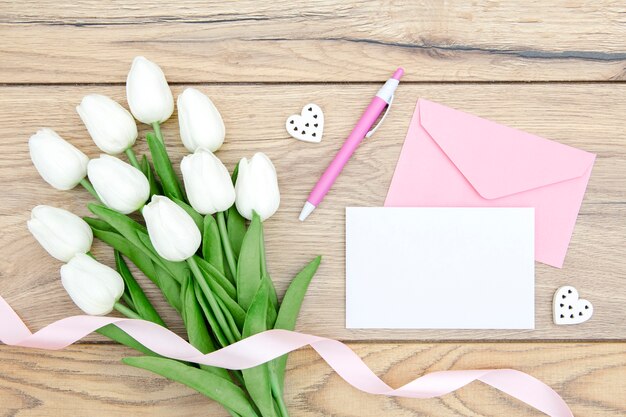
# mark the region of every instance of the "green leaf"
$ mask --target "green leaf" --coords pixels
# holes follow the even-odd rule
[[[233,185],[235,185],[238,177],[239,163],[239,161],[235,166],[235,167],[232,174],[231,175],[231,179],[233,183]]]
[[[203,273],[209,277],[209,281],[213,281],[221,286],[232,299],[235,299],[237,295],[236,290],[233,284],[212,265],[205,260],[195,255],[194,258],[198,264]]]
[[[177,361],[169,359],[148,357],[135,357],[133,358],[124,358],[123,362],[128,365],[148,370],[167,378],[183,384],[199,392],[209,398],[219,403],[226,408],[233,411],[243,417],[259,417],[252,406],[249,402],[244,391],[232,382],[191,366],[185,365]]]
[[[97,330],[97,334],[98,333],[115,341],[121,344],[134,349],[147,355],[152,356],[160,356],[153,352],[138,342],[130,336],[125,332],[113,324],[110,324]]]
[[[224,269],[230,273],[226,276],[234,282],[236,281],[232,278],[236,275],[237,263],[237,257],[233,251],[228,233],[225,212],[217,212],[216,217],[219,235],[223,250],[224,255],[226,262],[222,262]]]
[[[238,260],[237,271],[237,301],[244,310],[248,310],[257,291],[261,280],[261,256],[259,243],[262,235],[262,227],[260,218],[253,215],[253,219],[246,233],[242,243],[240,256]]]
[[[227,260],[224,258],[223,268],[224,272],[224,276],[232,283],[236,283],[236,280],[234,275],[230,270]]]
[[[268,306],[267,316],[268,328],[273,328],[277,316],[278,308],[278,297],[273,282],[270,277],[267,270],[265,250],[263,225],[261,221],[261,231],[259,235],[259,243],[260,263],[262,279],[267,284],[270,303]],[[253,222],[260,217],[254,212],[253,213]]]
[[[214,351],[215,347],[208,330],[204,318],[203,313],[197,299],[192,278],[189,274],[183,282],[181,289],[181,300],[182,308],[181,315],[183,319],[188,336],[189,342],[192,346],[196,347],[200,352],[205,354]],[[200,365],[202,369],[212,373],[225,379],[230,380],[229,372],[222,368]]]
[[[127,287],[125,285],[124,291],[121,297],[121,298],[126,304],[130,309],[130,310],[135,311],[136,309]]]
[[[242,371],[246,387],[251,397],[261,412],[264,417],[271,417],[276,416],[272,394],[270,379],[270,372],[269,365],[267,363],[251,368]],[[266,314],[268,306],[268,287],[264,280],[259,286],[248,311],[243,331],[243,337],[245,338],[266,330]]]
[[[229,343],[220,326],[207,300],[199,286],[200,285],[195,281],[194,286],[195,293],[199,304],[205,316],[214,335],[221,347],[229,345]]]
[[[228,209],[227,213],[227,228],[229,240],[234,254],[238,259],[240,255],[242,243],[246,232],[246,221],[237,210],[235,204]]]
[[[278,300],[277,293],[274,286],[272,279],[268,275],[264,275],[263,279],[267,280],[269,289],[269,297],[271,304],[272,307],[278,311]]]
[[[230,297],[228,295],[219,285],[214,285],[209,280],[209,285],[215,294],[219,301],[221,301],[227,310],[234,320],[238,328],[238,329],[242,329],[245,321],[246,313],[237,303],[237,302]]]
[[[227,212],[227,227],[229,238],[234,254],[238,258],[241,250],[241,246],[246,232],[246,221],[237,210],[235,205],[232,205]],[[236,164],[231,178],[234,186],[238,176],[239,163]]]
[[[253,211],[253,222],[258,221],[260,222],[259,245],[260,261],[260,265],[261,269],[262,279],[266,280],[268,285],[269,291],[269,295],[272,306],[277,310],[278,308],[278,300],[276,291],[273,282],[269,276],[267,269],[264,239],[264,232],[263,223],[259,221],[261,220],[257,213]]]
[[[288,288],[282,301],[274,327],[275,329],[294,330],[296,321],[300,311],[303,300],[310,283],[320,264],[322,256],[318,256],[301,270],[292,281]],[[275,372],[282,392],[284,385],[284,377],[287,360],[288,355],[284,355],[272,361],[271,367],[273,367],[272,371]]]
[[[182,308],[181,304],[180,285],[172,276],[169,272],[157,264],[153,264],[157,281],[157,285],[170,305],[171,305],[180,313]]]
[[[117,269],[124,281],[126,288],[129,293],[136,311],[142,319],[150,321],[160,325],[166,327],[164,322],[156,310],[150,302],[142,289],[133,276],[119,251],[114,251]]]
[[[113,232],[117,233],[116,229],[115,229],[105,221],[96,218],[88,217],[83,217],[84,221],[89,224],[92,229],[96,229],[100,230]]]
[[[224,275],[224,257],[221,242],[218,226],[216,220],[209,214],[204,217],[203,226],[202,252],[203,258],[220,272]]]
[[[204,274],[198,265],[196,259],[199,257],[195,256],[188,259],[187,260],[196,282],[201,290],[219,327],[229,344],[239,341],[231,330],[226,316],[230,316],[230,312],[222,310],[214,293],[209,286],[210,277]]]
[[[126,215],[120,213],[99,204],[90,203],[87,208],[98,217],[106,222],[132,243],[138,247],[142,247],[144,246],[137,236],[137,232],[142,232],[147,234],[147,229],[143,226]]]
[[[219,306],[222,311],[231,332],[234,337],[235,341],[238,341],[242,339],[240,328],[237,322],[235,321],[231,312],[223,300],[218,297],[217,296],[216,300]],[[245,323],[245,317],[244,320]]]
[[[283,298],[276,322],[274,329],[278,329],[293,330],[305,295],[310,283],[318,268],[321,262],[321,256],[318,256],[301,270],[292,281],[287,290]]]
[[[150,163],[146,155],[143,155],[141,162],[142,171],[148,180],[150,187],[150,196],[157,194],[157,195],[162,194],[162,190],[160,185],[154,174],[153,168],[152,168]]]
[[[209,271],[203,268],[203,264],[205,267],[207,262],[196,256],[196,261],[205,277],[210,289],[218,299],[222,301],[228,312],[226,316],[231,315],[240,330],[241,329],[245,320],[246,313],[235,300],[235,290],[232,286],[232,294],[227,290],[214,278],[215,276]]]
[[[125,256],[143,272],[152,282],[157,283],[156,273],[154,269],[153,263],[146,254],[145,251],[132,244],[125,238],[116,232],[97,229],[92,225],[92,229],[94,236],[120,252]]]
[[[197,301],[192,278],[189,274],[184,280],[181,287],[182,316],[189,339],[190,344],[195,347],[203,353],[207,353],[216,350],[211,340],[200,308]]]
[[[121,234],[130,239],[133,234],[137,231],[142,231],[147,233],[146,227],[132,219],[127,215],[120,213],[101,204],[93,203],[88,203],[87,208],[94,214],[107,223]],[[100,226],[102,223],[98,223]]]
[[[266,284],[268,288],[268,296],[269,300],[267,312],[267,328],[273,328],[277,317],[278,309],[278,303],[277,296],[275,288],[271,279],[268,275],[264,275],[263,280]]]
[[[166,196],[180,200],[185,202],[185,197],[182,188],[174,170],[164,145],[157,138],[151,131],[147,135],[147,140],[155,170],[161,182],[163,190]]]
[[[219,302],[221,300],[225,308],[224,315],[228,320],[231,315],[239,330],[243,328],[243,324],[246,318],[246,313],[235,300],[236,294],[235,287],[224,277],[217,279],[218,274],[214,274],[215,270],[210,269],[211,265],[206,261],[198,256],[194,256],[194,259],[198,265],[202,273],[206,278],[205,280],[209,286],[210,289],[218,300]]]
[[[193,207],[181,200],[176,198],[172,198],[172,202],[173,201],[187,212],[194,221],[200,232],[204,231],[203,230],[203,224],[204,220],[203,216],[196,211]]]

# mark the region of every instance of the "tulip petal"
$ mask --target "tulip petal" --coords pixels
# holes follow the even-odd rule
[[[81,118],[94,142],[103,152],[113,155],[121,153],[133,146],[138,135],[137,129],[135,121],[130,113],[118,103],[106,96],[97,94],[91,94],[84,96],[80,104],[76,108],[77,112]]]
[[[29,150],[31,159],[37,170],[43,179],[56,189],[63,190],[68,190],[73,188],[86,176],[88,159],[86,155],[72,145],[61,138],[57,133],[50,129],[41,129],[29,139]]]
[[[172,94],[163,72],[158,65],[141,56],[139,56],[134,59],[130,70],[127,77],[126,88],[127,100],[132,113],[136,119],[146,124],[162,123],[170,117],[174,109],[174,103]]]

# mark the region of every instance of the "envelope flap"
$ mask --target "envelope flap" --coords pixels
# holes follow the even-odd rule
[[[595,155],[584,151],[552,141],[429,101],[420,99],[419,104],[421,125],[482,197],[492,199],[579,177],[585,174],[595,159]]]

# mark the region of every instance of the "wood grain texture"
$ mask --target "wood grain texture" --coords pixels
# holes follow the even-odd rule
[[[266,223],[270,272],[281,294],[296,271],[318,253],[325,257],[307,296],[298,329],[344,340],[480,340],[484,339],[597,340],[626,339],[626,261],[622,252],[626,234],[625,209],[626,151],[624,135],[626,107],[626,85],[595,84],[479,85],[404,85],[399,91],[391,114],[373,138],[363,144],[320,208],[303,224],[296,219],[306,195],[351,128],[376,86],[352,84],[348,85],[202,85],[197,87],[213,97],[226,122],[227,141],[218,154],[231,169],[239,158],[264,150],[277,165],[282,194],[281,210]],[[345,206],[381,206],[418,96],[428,98],[598,154],[590,182],[563,270],[537,263],[536,284],[536,331],[375,330],[345,330],[344,211]],[[59,264],[39,247],[24,226],[32,206],[51,203],[84,214],[88,194],[80,188],[66,193],[51,189],[39,178],[27,155],[27,139],[38,127],[49,126],[93,157],[98,154],[74,110],[83,95],[99,91],[124,102],[123,86],[4,87],[0,91],[0,192],[4,199],[0,212],[0,292],[34,328],[77,311],[58,282]],[[567,284],[576,285],[582,296],[595,304],[595,314],[589,322],[576,326],[554,326],[551,317],[551,298],[557,287]],[[290,139],[284,130],[284,120],[308,101],[319,103],[326,113],[326,131],[322,144],[308,144]],[[164,134],[176,165],[183,155],[175,114],[164,126]],[[110,263],[110,252],[102,245],[96,245],[95,254]],[[182,329],[170,311],[164,315],[177,331]],[[167,310],[153,289],[148,291],[161,309]],[[139,153],[146,151],[143,139],[137,147]],[[174,93],[179,93],[183,86],[175,86]]]
[[[510,2],[370,1],[331,2],[179,0],[171,3],[148,0],[25,0],[0,0],[0,294],[6,297],[33,329],[77,311],[59,284],[58,263],[47,255],[27,232],[25,222],[35,204],[53,204],[85,215],[86,191],[58,192],[45,185],[29,162],[26,141],[38,127],[50,126],[92,156],[98,155],[74,109],[85,93],[105,93],[125,104],[123,84],[132,58],[140,53],[161,64],[176,93],[191,83],[212,96],[227,125],[227,141],[218,155],[231,167],[240,157],[264,150],[277,164],[282,194],[282,209],[266,224],[270,269],[281,294],[292,275],[316,253],[325,257],[307,298],[298,325],[300,330],[343,339],[369,341],[351,345],[372,369],[392,386],[398,386],[425,372],[446,369],[514,367],[542,379],[562,395],[577,416],[618,417],[626,413],[626,343],[578,343],[574,340],[626,340],[626,262],[623,249],[626,235],[626,143],[624,138],[626,106],[626,4],[622,1],[589,1],[575,0]],[[599,154],[563,270],[536,264],[536,331],[488,331],[345,331],[344,326],[344,207],[381,205],[417,98],[424,97]],[[183,386],[121,364],[118,359],[133,352],[90,335],[88,342],[57,353],[0,347],[0,417],[77,415],[84,416],[226,416],[220,407]],[[349,387],[309,349],[291,355],[287,377],[287,397],[292,416],[534,416],[540,413],[478,382],[442,398],[422,401],[368,396]],[[320,209],[304,224],[297,223],[297,213],[316,177],[338,148],[371,95],[397,64],[408,70],[390,116],[371,141],[364,143]],[[550,321],[552,291],[562,284],[574,284],[595,306],[595,316],[582,326],[556,327]],[[309,100],[321,104],[327,116],[325,138],[321,145],[302,144],[287,137],[283,121]],[[175,115],[164,127],[167,143],[177,162],[183,155]],[[508,343],[389,343],[390,339],[433,340],[503,339]],[[181,324],[150,285],[147,291],[174,330],[181,331]],[[111,254],[102,244],[96,244],[95,255],[111,264]],[[540,339],[567,341],[571,343],[539,343]],[[141,139],[137,151],[147,151]]]
[[[34,0],[20,1],[5,0],[0,3],[0,79],[2,83],[97,82],[124,82],[131,58],[142,53],[162,65],[172,82],[231,82],[254,81],[289,82],[312,81],[383,81],[397,64],[406,67],[406,81],[493,81],[566,80],[624,80],[626,60],[626,26],[623,1],[587,1],[577,0],[509,2],[371,1],[334,2],[330,1],[293,2],[282,0],[262,2],[252,0],[235,2],[190,0],[157,2],[151,0],[81,1]]]
[[[219,405],[181,385],[120,363],[119,359],[136,353],[120,346],[102,345],[80,345],[58,352],[44,352],[4,347],[0,348],[0,417],[41,417],[65,415],[121,417],[131,416],[228,416]],[[583,344],[560,343],[456,344],[380,343],[376,344],[354,344],[350,345],[377,374],[391,386],[398,387],[425,373],[451,369],[485,369],[499,367],[515,368],[528,373],[546,382],[562,396],[576,416],[595,417],[621,417],[626,409],[626,345],[621,343]],[[390,398],[365,394],[347,385],[311,348],[295,352],[290,356],[286,380],[287,405],[293,417],[377,417],[382,415],[431,417],[438,416],[499,416],[522,417],[543,416],[540,412],[480,382],[476,382],[440,398],[423,400]]]

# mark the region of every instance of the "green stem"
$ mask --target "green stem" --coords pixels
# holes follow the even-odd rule
[[[158,140],[163,144],[164,144],[164,140],[162,134],[160,124],[159,122],[153,122],[152,125],[154,132]]]
[[[122,299],[133,309],[135,309],[134,303],[132,300],[132,299],[129,294],[125,292],[124,294],[123,292]]]
[[[224,213],[225,212],[217,212],[217,219],[218,227],[221,238],[222,244],[232,276],[236,277],[237,273],[235,257],[232,248],[228,234]]]
[[[223,282],[233,282],[214,266],[206,261],[203,264],[203,268],[205,268],[206,269],[208,274],[213,274],[219,278]],[[223,286],[223,284],[218,284]]]
[[[83,178],[80,182],[80,183],[92,196],[96,198],[97,201],[101,201],[100,198],[92,184],[85,178]]]
[[[278,406],[280,413],[281,417],[290,417],[285,403],[283,397],[282,392],[278,383],[277,379],[275,378],[275,374],[272,374],[271,378],[271,387],[272,393],[276,403]]]
[[[129,308],[125,306],[118,302],[116,302],[114,306],[115,309],[119,312],[125,316],[129,318],[142,320],[141,319],[141,317],[136,313]]]
[[[231,371],[231,374],[234,375],[234,376],[236,380],[241,386],[245,386],[245,382],[243,378],[242,371],[238,370],[235,370]]]
[[[261,222],[260,235],[260,254],[261,272],[261,276],[263,277],[267,276],[267,267],[265,250],[264,243],[264,234],[263,225]]]
[[[195,260],[191,257],[186,260],[201,289],[207,299],[220,326],[228,342],[232,344],[236,341],[226,320],[221,309],[218,304],[213,293],[208,285],[205,278]]]
[[[127,156],[131,165],[141,171],[141,166],[132,148],[133,147],[126,149],[125,153]]]

